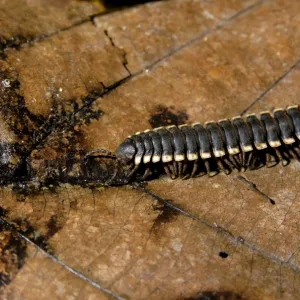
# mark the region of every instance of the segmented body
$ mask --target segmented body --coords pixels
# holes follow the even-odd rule
[[[203,125],[199,124],[161,127],[135,134],[124,141],[117,150],[117,156],[121,158],[127,157],[127,163],[133,165],[130,176],[134,174],[138,169],[143,167],[145,171],[144,178],[148,176],[155,165],[162,164],[165,171],[171,178],[193,176],[204,174],[214,175],[221,170],[228,174],[233,169],[243,170],[248,169],[255,169],[265,165],[269,167],[276,165],[280,160],[284,166],[288,164],[291,158],[300,159],[300,114],[299,105],[281,109],[277,109],[272,112],[263,112],[258,115],[250,114],[244,117],[238,116],[230,120],[226,119],[215,122],[208,122]]]

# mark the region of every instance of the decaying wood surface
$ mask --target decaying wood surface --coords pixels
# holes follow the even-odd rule
[[[106,184],[117,168],[111,160],[101,158],[89,164],[83,163],[83,154],[96,148],[103,148],[113,151],[124,138],[132,133],[161,125],[213,120],[299,103],[300,85],[300,2],[292,0],[203,1],[199,0],[153,2],[102,16],[103,7],[96,1],[12,1],[0,0],[0,148],[1,182],[0,213],[0,299],[296,299],[300,297],[299,217],[300,205],[300,164],[294,161],[289,166],[216,176],[174,181],[164,177],[144,183],[127,184],[126,178],[119,174],[111,187]]]

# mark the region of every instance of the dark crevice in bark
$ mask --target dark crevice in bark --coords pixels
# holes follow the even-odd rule
[[[147,3],[152,2],[159,2],[164,0],[124,0],[102,0],[103,3],[107,10],[122,10],[132,6],[136,6],[138,5]]]

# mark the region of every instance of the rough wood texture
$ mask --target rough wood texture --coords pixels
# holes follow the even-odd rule
[[[1,33],[0,44],[0,48],[12,47],[19,48],[21,43],[37,40],[50,35],[57,33],[58,31],[67,29],[75,25],[86,21],[102,12],[104,8],[99,2],[88,2],[68,0],[64,1],[57,0],[53,1],[42,0],[40,1],[13,0],[1,0],[0,23]]]
[[[1,29],[0,94],[1,183],[0,210],[0,297],[4,299],[115,299],[296,299],[300,297],[299,220],[300,198],[300,164],[294,160],[289,166],[216,176],[174,181],[164,177],[143,184],[104,186],[115,170],[114,162],[105,158],[94,161],[93,172],[82,173],[84,153],[95,148],[105,148],[113,151],[126,136],[153,126],[212,120],[299,103],[300,57],[300,3],[296,1],[236,1],[171,1],[150,3],[99,17],[100,9],[93,1],[45,1],[43,9],[36,5],[26,6],[22,28],[11,26],[10,14],[20,15],[21,4],[8,9],[6,1],[0,1]],[[77,11],[70,18],[71,7]],[[118,183],[127,183],[121,176]],[[14,37],[16,43],[8,43]]]

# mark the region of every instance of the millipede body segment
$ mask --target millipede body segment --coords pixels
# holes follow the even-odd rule
[[[212,176],[221,171],[228,174],[234,169],[241,171],[248,169],[256,169],[263,166],[272,167],[281,161],[283,165],[287,165],[292,157],[300,160],[300,114],[299,105],[282,109],[275,109],[272,114],[268,112],[263,112],[258,115],[250,114],[244,117],[238,116],[231,119],[224,119],[217,122],[207,122],[203,125],[197,123],[186,125],[161,127],[137,133],[127,138],[118,148],[116,152],[117,158],[128,165],[132,166],[129,176],[133,176],[139,169],[143,169],[145,179],[158,164],[162,165],[166,173],[172,178],[183,177],[192,177],[205,174]]]

